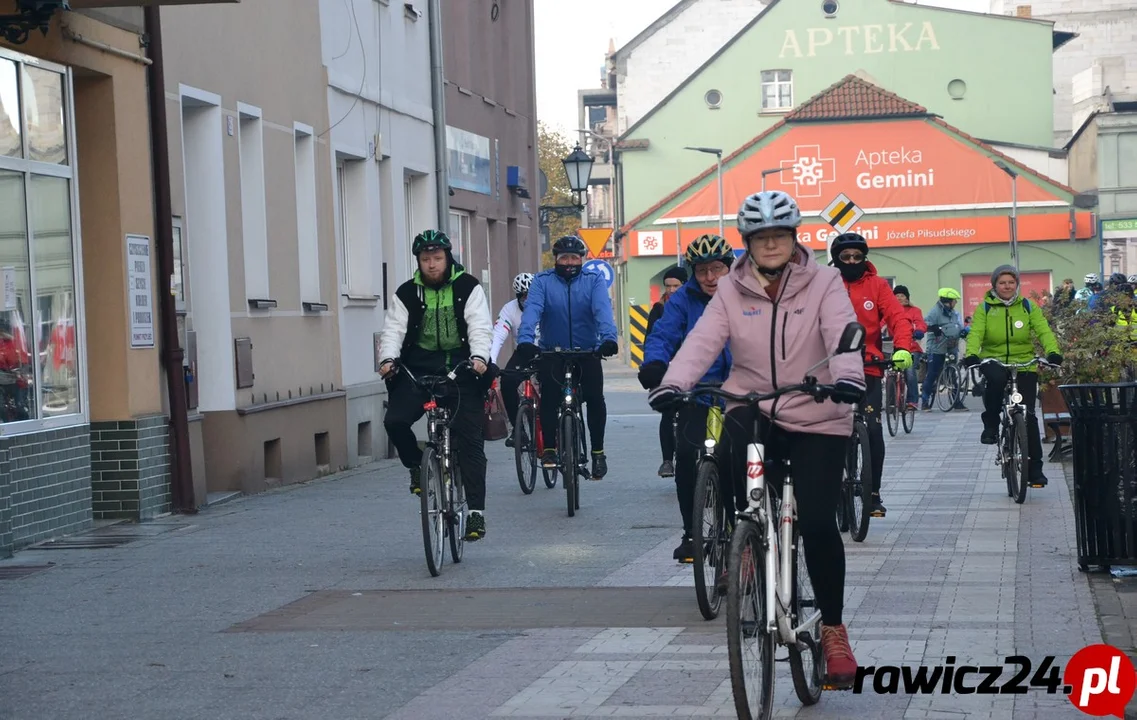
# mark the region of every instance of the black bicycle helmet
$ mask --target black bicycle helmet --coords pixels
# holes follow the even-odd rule
[[[866,239],[858,233],[844,233],[833,239],[830,248],[831,259],[835,261],[844,250],[853,249],[859,250],[866,255],[870,252]]]
[[[422,232],[415,237],[412,246],[412,252],[416,256],[428,250],[442,249],[448,251],[452,251],[452,245],[450,239],[444,232],[429,229]]]
[[[583,240],[579,237],[575,235],[566,235],[557,240],[552,247],[552,252],[555,257],[561,254],[572,254],[582,256],[587,255],[588,250]]]

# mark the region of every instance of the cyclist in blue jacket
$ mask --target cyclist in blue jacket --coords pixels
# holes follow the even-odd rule
[[[556,267],[537,274],[532,283],[522,317],[515,354],[526,365],[543,350],[594,350],[606,358],[618,354],[617,331],[606,281],[601,274],[581,268],[588,248],[580,237],[569,235],[556,240],[552,249]],[[578,359],[578,381],[584,403],[592,453],[592,479],[599,480],[607,473],[604,445],[606,406],[603,391],[603,372],[599,356]],[[545,451],[542,460],[545,468],[557,467],[556,436],[557,402],[541,402],[540,411]],[[550,354],[542,358],[538,369],[543,398],[555,398],[558,394],[545,390],[560,387],[564,376],[564,360]],[[541,327],[540,348],[534,343],[536,327]]]
[[[685,252],[686,262],[693,268],[693,275],[666,303],[662,316],[645,342],[644,361],[639,370],[639,380],[645,389],[650,390],[659,386],[671,361],[715,294],[720,279],[726,276],[734,258],[733,248],[719,235],[707,234],[694,239]],[[707,419],[710,403],[708,399],[695,407],[687,405],[680,408],[678,430],[676,435],[677,453],[675,473],[676,492],[683,523],[683,536],[672,557],[682,563],[693,563],[694,547],[691,539],[697,457],[706,437]],[[704,383],[722,383],[730,372],[731,356],[727,345],[700,381]]]

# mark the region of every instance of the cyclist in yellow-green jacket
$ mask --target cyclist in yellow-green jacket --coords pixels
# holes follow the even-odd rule
[[[1036,357],[1035,339],[1041,344],[1049,363],[1060,364],[1062,359],[1057,341],[1040,307],[1020,294],[1019,272],[1013,266],[1005,265],[996,268],[991,277],[992,288],[974,312],[963,363],[969,367],[978,365],[981,359],[992,358],[1007,364],[1026,363]],[[1038,380],[1037,372],[1032,369],[1018,371],[1018,387],[1027,410],[1028,452],[1030,461],[1029,482],[1032,487],[1044,487],[1047,482],[1043,469],[1040,432],[1035,409]],[[1001,366],[989,363],[980,368],[986,380],[982,418],[984,427],[981,437],[982,444],[996,444],[999,424],[1009,372]]]

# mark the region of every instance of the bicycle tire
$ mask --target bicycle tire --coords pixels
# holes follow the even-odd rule
[[[820,699],[825,672],[824,657],[821,651],[820,622],[819,618],[810,631],[798,632],[797,643],[789,647],[789,661],[794,688],[799,701],[805,706],[815,705]],[[792,566],[794,594],[792,608],[794,615],[793,623],[799,623],[816,612],[817,604],[805,561],[803,546],[796,524],[794,530],[794,554]]]
[[[899,423],[899,413],[900,401],[898,397],[900,389],[896,374],[890,374],[887,378],[885,389],[885,402],[884,413],[889,434],[893,437],[897,435]]]
[[[561,426],[558,441],[558,445],[561,474],[565,490],[568,516],[573,517],[577,508],[575,490],[579,482],[577,470],[578,461],[576,457],[577,446],[575,435],[575,418],[571,415],[566,415],[561,417]]]
[[[527,495],[532,494],[535,488],[538,461],[537,454],[535,411],[532,403],[528,401],[522,401],[517,411],[513,428],[513,437],[515,456],[515,462],[519,484],[523,493]]]
[[[1008,497],[1014,498],[1016,494],[1013,471],[1012,432],[1010,424],[1005,417],[1000,424],[1000,431],[998,439],[998,447],[1001,454],[1000,461],[1000,471],[1006,482]]]
[[[909,434],[912,432],[916,415],[916,407],[909,407],[906,402],[902,416],[902,423],[905,434]]]
[[[445,532],[444,499],[439,463],[435,448],[428,445],[423,454],[421,463],[420,486],[421,517],[424,546],[428,570],[433,577],[440,575],[445,556],[444,539]]]
[[[468,513],[468,504],[460,469],[454,457],[453,459],[450,484],[449,541],[452,561],[457,564],[462,561],[464,551],[466,528]]]
[[[699,463],[696,476],[692,517],[692,542],[694,546],[694,575],[697,604],[704,619],[712,620],[718,617],[723,596],[715,591],[716,584],[722,570],[725,557],[725,548],[723,542],[725,528],[723,504],[720,498],[719,478],[717,462],[710,458],[702,458]],[[707,513],[712,516],[708,524]]]
[[[766,591],[765,542],[759,525],[751,520],[737,523],[731,540],[727,605],[728,656],[732,693],[738,718],[767,718],[771,717],[774,694],[774,638],[770,630],[765,605]],[[747,639],[755,640],[756,648],[761,655],[757,669],[759,676],[754,695],[756,713],[752,708],[751,697],[747,687],[743,643]],[[743,610],[752,611],[753,619],[744,624]],[[747,567],[743,568],[743,555],[749,549]],[[742,637],[747,630],[753,635],[750,639]],[[743,592],[748,589],[752,590],[744,599]]]
[[[1021,504],[1025,502],[1028,487],[1030,460],[1025,419],[1022,413],[1018,413],[1014,416],[1013,435],[1012,471],[1016,477],[1017,483],[1016,493],[1014,497],[1016,504]]]
[[[852,473],[851,511],[849,527],[851,538],[856,542],[863,542],[867,536],[871,515],[869,509],[871,505],[872,469],[871,452],[867,427],[861,420],[855,420],[850,452],[846,465],[846,473]],[[860,499],[861,507],[859,515],[857,514],[856,503]],[[855,465],[859,456],[860,462],[859,466]],[[860,492],[856,492],[859,486]]]
[[[954,364],[946,363],[942,369],[937,388],[937,403],[941,411],[945,412],[951,412],[955,405],[958,397],[958,370]]]

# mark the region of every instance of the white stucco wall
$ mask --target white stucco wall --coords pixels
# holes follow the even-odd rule
[[[436,225],[436,194],[432,177],[435,168],[430,75],[428,22],[425,15],[414,21],[405,16],[403,3],[371,0],[320,0],[323,59],[328,72],[329,137],[334,161],[327,171],[335,190],[340,337],[345,387],[348,393],[348,424],[349,462],[359,462],[357,428],[360,422],[371,421],[374,456],[385,457],[381,424],[385,389],[374,368],[374,333],[381,331],[384,317],[384,266],[386,262],[386,298],[391,297],[398,285],[411,277],[410,239],[422,228]],[[363,276],[371,279],[349,289],[346,285],[335,160],[339,158],[363,159],[363,195],[366,200],[365,227],[351,229],[365,234],[369,252],[363,254]],[[403,183],[411,179],[411,219]]]
[[[994,143],[991,145],[1004,154],[1018,161],[1028,168],[1062,184],[1068,184],[1068,167],[1066,158],[1053,158],[1048,151],[1003,145]]]

